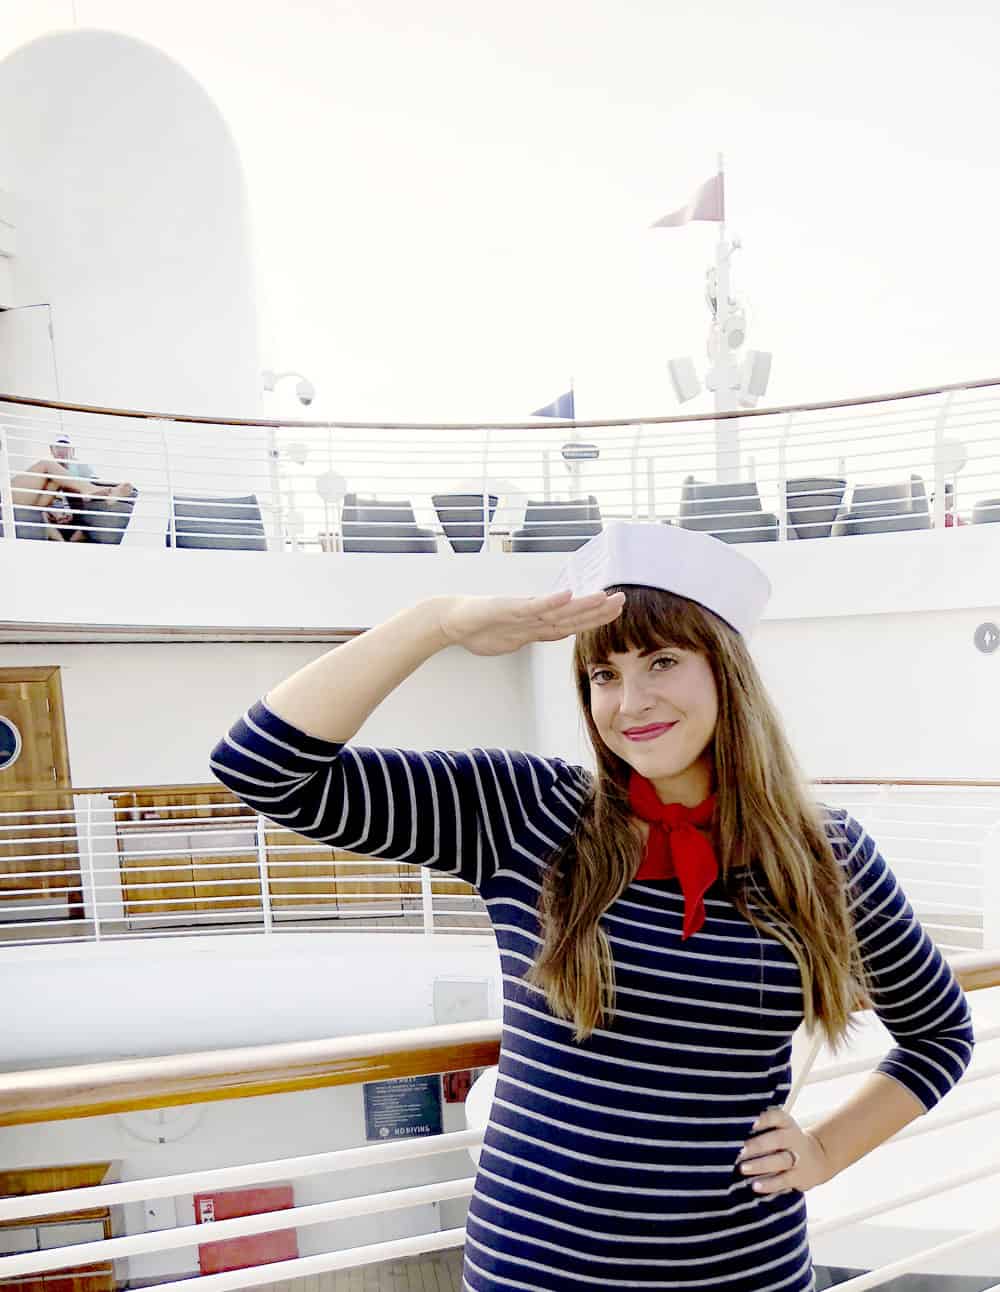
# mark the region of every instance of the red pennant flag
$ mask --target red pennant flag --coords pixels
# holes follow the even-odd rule
[[[692,220],[724,222],[724,174],[720,171],[701,186],[688,204],[663,217],[651,226],[653,228],[682,226]]]

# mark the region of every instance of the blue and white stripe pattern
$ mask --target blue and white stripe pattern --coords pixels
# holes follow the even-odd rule
[[[801,977],[791,954],[740,917],[717,883],[706,896],[706,923],[696,935],[682,942],[683,897],[674,879],[631,884],[601,919],[615,958],[618,1009],[612,1023],[576,1044],[571,1024],[550,1014],[542,993],[522,980],[541,943],[536,908],[545,861],[575,824],[591,773],[562,760],[503,750],[408,751],[341,745],[306,735],[257,702],[216,746],[210,763],[216,776],[250,806],[281,826],[350,852],[424,865],[475,884],[486,904],[499,945],[504,983],[504,1017],[498,1083],[468,1216],[463,1285],[474,1292],[630,1289],[720,1292],[809,1292],[814,1286],[802,1192],[759,1197],[735,1167],[736,1157],[760,1111],[783,1103],[790,1087],[791,1037],[802,1018]],[[959,1080],[971,1058],[973,1039],[968,1004],[947,963],[921,928],[889,867],[861,826],[845,812],[829,809],[827,830],[852,885],[852,909],[881,1017],[897,1043],[878,1068],[900,1082],[929,1110]]]

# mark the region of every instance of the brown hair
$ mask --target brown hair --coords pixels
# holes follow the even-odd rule
[[[718,699],[718,716],[712,741],[717,801],[711,832],[724,891],[744,918],[788,947],[801,969],[805,1023],[812,1029],[820,1025],[834,1051],[848,1038],[854,1009],[870,1003],[869,988],[848,907],[845,880],[823,825],[823,813],[799,767],[743,637],[713,613],[683,596],[643,586],[619,585],[627,597],[622,613],[613,622],[576,635],[573,662],[578,698],[598,769],[575,829],[556,851],[547,869],[538,904],[544,941],[525,980],[543,989],[552,1013],[575,1022],[575,1039],[581,1042],[615,1013],[614,960],[599,918],[632,880],[642,859],[643,838],[628,802],[629,765],[604,743],[590,714],[590,668],[617,653],[654,650],[669,645],[702,653],[712,668]]]

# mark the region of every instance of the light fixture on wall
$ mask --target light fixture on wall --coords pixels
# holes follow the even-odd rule
[[[285,371],[280,373],[273,370],[262,370],[261,375],[262,385],[264,392],[274,392],[278,383],[282,380],[289,377],[297,378],[296,395],[300,403],[307,407],[313,403],[316,392],[313,383],[300,373],[292,370]]]

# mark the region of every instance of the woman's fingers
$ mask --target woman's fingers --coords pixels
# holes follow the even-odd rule
[[[742,1173],[749,1177],[760,1175],[768,1176],[793,1169],[795,1159],[791,1150],[787,1149],[778,1149],[765,1155],[744,1161],[741,1166]]]
[[[608,597],[603,591],[574,599],[569,589],[546,596],[533,598],[457,597],[445,599],[439,618],[445,638],[454,644],[461,644],[476,654],[494,654],[510,652],[532,641],[557,641],[571,635],[610,622],[620,614],[624,601],[624,593]]]
[[[520,602],[515,608],[515,613],[518,617],[531,618],[537,616],[551,616],[567,610],[577,611],[582,605],[586,606],[600,604],[601,600],[608,600],[606,594],[602,592],[575,599],[570,589],[565,589],[555,593],[529,598]]]
[[[553,626],[565,627],[567,631],[576,631],[571,625],[590,619],[600,623],[603,617],[614,618],[624,603],[624,593],[617,593],[610,597],[602,591],[588,596],[553,603],[552,598],[534,600],[525,607],[526,617],[539,619]],[[558,597],[565,598],[561,592]]]
[[[757,1195],[766,1197],[798,1190],[803,1192],[829,1180],[836,1172],[832,1169],[823,1145],[817,1136],[801,1128],[793,1116],[781,1108],[769,1108],[761,1115],[751,1128],[751,1134],[737,1158],[737,1166]]]
[[[620,612],[621,604],[609,607],[604,604],[588,611],[579,611],[568,617],[547,616],[537,621],[534,627],[535,635],[544,640],[560,640],[577,633],[593,629],[613,621]]]

